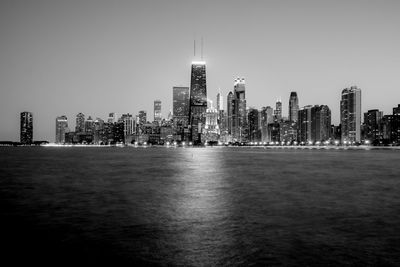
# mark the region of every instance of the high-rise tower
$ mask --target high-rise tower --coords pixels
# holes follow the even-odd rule
[[[237,78],[234,82],[233,104],[232,123],[232,132],[233,138],[238,141],[242,141],[246,135],[247,129],[247,115],[246,111],[245,84],[245,78]]]
[[[297,93],[293,91],[292,93],[291,91],[289,102],[289,121],[292,122],[297,122],[298,120],[298,112],[299,108],[298,99]]]
[[[85,115],[82,113],[78,113],[76,116],[76,124],[75,131],[78,133],[83,133],[85,130]]]
[[[154,121],[158,123],[161,123],[162,118],[161,107],[161,101],[159,100],[155,100],[154,103]]]
[[[23,144],[31,144],[33,141],[33,114],[30,112],[26,112],[26,111],[20,113],[20,142]]]
[[[355,85],[350,88],[346,88],[342,90],[341,97],[340,107],[341,113],[341,138],[342,142],[351,143],[357,143],[361,142],[361,89],[357,88]]]
[[[275,120],[279,122],[280,121],[282,120],[282,102],[279,98],[276,103],[275,116]]]
[[[191,82],[190,91],[189,114],[190,136],[190,140],[196,143],[202,143],[201,137],[202,129],[205,123],[205,115],[207,108],[207,100],[206,77],[206,63],[203,61],[193,61],[191,67]]]
[[[61,144],[65,143],[65,134],[68,130],[68,123],[67,118],[64,114],[63,116],[57,117],[56,120],[56,134],[55,143]]]

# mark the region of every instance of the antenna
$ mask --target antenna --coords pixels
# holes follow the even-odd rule
[[[194,59],[196,55],[196,41],[194,38]]]
[[[201,60],[203,60],[203,37],[201,37]]]

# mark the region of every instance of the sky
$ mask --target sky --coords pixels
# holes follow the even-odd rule
[[[153,100],[162,100],[162,111],[164,118],[172,108],[172,86],[190,86],[190,64],[194,60],[193,39],[204,39],[203,56],[206,62],[208,98],[215,102],[219,87],[224,97],[226,107],[226,95],[231,91],[236,77],[245,77],[247,105],[251,107],[274,106],[279,97],[283,103],[283,115],[287,116],[290,91],[297,91],[300,106],[322,104],[328,105],[332,112],[332,122],[337,125],[340,119],[339,110],[340,96],[342,89],[355,85],[362,89],[362,112],[377,108],[389,115],[400,102],[400,1],[336,1],[250,1],[223,0],[205,1],[146,0],[142,1],[61,0],[2,0],[0,4],[0,140],[19,141],[19,114],[23,111],[33,112],[34,124],[34,140],[54,141],[56,116],[67,115],[71,130],[75,128],[75,115],[81,112],[88,116],[106,119],[109,112],[137,114],[139,110],[147,110],[148,118],[153,119]]]

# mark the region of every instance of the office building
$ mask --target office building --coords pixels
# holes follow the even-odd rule
[[[361,142],[361,89],[357,88],[355,85],[350,88],[346,88],[342,90],[340,106],[341,134],[342,135],[341,140],[343,144],[355,144]]]
[[[65,142],[65,135],[68,131],[68,123],[67,118],[64,114],[63,116],[57,117],[56,120],[56,130],[55,143],[60,144],[64,144]]]
[[[299,111],[298,97],[296,92],[291,92],[289,102],[289,121],[297,123],[298,119],[298,109]]]
[[[205,115],[207,108],[207,99],[206,76],[206,63],[203,61],[193,61],[191,67],[191,82],[190,91],[189,114],[190,140],[195,144],[202,143],[201,136],[202,131],[205,124]]]
[[[20,142],[23,144],[32,144],[33,142],[33,114],[30,112],[25,111],[20,113]]]

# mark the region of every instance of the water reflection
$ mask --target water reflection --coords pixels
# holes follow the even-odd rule
[[[177,251],[178,263],[184,259],[185,264],[197,264],[200,262],[206,265],[215,265],[222,258],[224,253],[223,249],[230,244],[231,239],[227,232],[227,223],[229,216],[229,207],[230,203],[227,194],[227,185],[222,172],[223,163],[221,160],[221,153],[216,149],[200,149],[195,148],[182,150],[183,162],[176,163],[177,172],[174,178],[179,185],[176,188],[176,197],[171,199],[174,211],[171,215],[170,226],[176,230],[177,245],[179,245]]]

